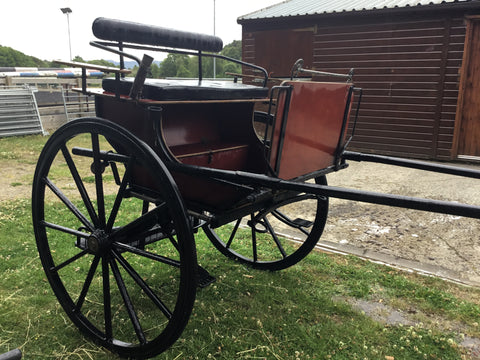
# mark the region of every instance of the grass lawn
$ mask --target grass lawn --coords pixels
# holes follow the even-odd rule
[[[465,337],[480,338],[480,290],[400,271],[352,257],[313,252],[297,265],[279,272],[264,272],[251,269],[224,257],[211,245],[201,230],[196,236],[199,263],[218,278],[215,283],[206,288],[199,290],[192,316],[180,339],[157,359],[400,359],[474,359],[468,348],[460,346]],[[0,350],[0,354],[18,347],[24,354],[23,359],[117,359],[113,355],[84,338],[63,312],[48,284],[37,253],[31,222],[30,198],[0,201]],[[32,159],[38,155],[39,143],[46,140],[40,137],[27,137],[16,139],[0,139],[0,162],[16,160],[25,164],[35,163]],[[354,306],[360,300],[378,308],[380,313],[374,319]],[[404,325],[382,321],[393,310],[400,312],[410,322]],[[18,155],[9,155],[13,149],[18,149]]]

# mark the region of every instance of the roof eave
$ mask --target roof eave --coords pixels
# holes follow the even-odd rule
[[[329,18],[339,16],[365,16],[374,15],[393,14],[413,12],[439,11],[460,10],[468,11],[471,10],[480,10],[480,1],[471,1],[467,2],[459,2],[443,4],[410,6],[402,7],[388,8],[365,10],[359,10],[309,14],[301,14],[285,16],[246,19],[238,18],[237,23],[241,25],[262,21],[275,22],[286,19],[290,20],[310,18]]]

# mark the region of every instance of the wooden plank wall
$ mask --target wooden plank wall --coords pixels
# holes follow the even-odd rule
[[[437,14],[424,12],[420,15],[411,14],[366,17],[354,16],[344,18],[306,18],[295,23],[284,20],[269,24],[260,22],[243,26],[243,59],[253,63],[268,56],[273,59],[284,56],[280,50],[266,54],[255,40],[263,32],[274,30],[297,29],[300,25],[314,29],[312,49],[313,69],[345,73],[355,67],[354,83],[364,90],[359,119],[355,136],[350,148],[355,150],[390,155],[427,159],[450,160],[453,138],[459,79],[459,70],[461,66],[465,37],[465,21],[463,12],[444,12]],[[268,71],[279,74],[274,64]],[[269,62],[273,64],[281,63],[278,59]],[[283,52],[289,51],[283,47]]]
[[[455,115],[458,93],[458,73],[461,65],[465,35],[464,18],[444,18],[438,19],[409,21],[396,20],[385,23],[318,28],[313,47],[314,68],[336,72],[346,72],[351,66],[355,68],[355,84],[363,89],[363,96],[356,134],[350,146],[356,150],[409,157],[435,159],[450,159],[454,128]]]

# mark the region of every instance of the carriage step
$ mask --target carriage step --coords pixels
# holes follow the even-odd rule
[[[198,276],[197,274],[198,286],[200,288],[204,288],[216,281],[216,278],[211,275],[210,274],[207,270],[200,266],[198,266]]]
[[[292,221],[296,226],[303,228],[308,228],[312,226],[314,224],[311,221],[299,218],[296,219]]]

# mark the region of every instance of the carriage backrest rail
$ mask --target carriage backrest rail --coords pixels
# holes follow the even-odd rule
[[[112,19],[101,17],[95,20],[92,26],[93,34],[99,39],[105,41],[94,41],[90,42],[91,45],[120,55],[120,65],[123,69],[123,57],[133,58],[141,67],[142,61],[135,56],[128,54],[123,51],[126,48],[139,50],[154,51],[191,55],[198,57],[198,61],[199,81],[202,82],[202,57],[213,57],[233,62],[248,67],[253,68],[255,72],[260,73],[263,78],[263,86],[266,86],[268,79],[268,74],[266,70],[259,66],[218,54],[223,48],[223,41],[217,36],[184,31],[177,30],[153,25],[149,25],[128,21]],[[113,48],[118,47],[118,50]]]
[[[216,36],[196,33],[176,30],[157,26],[143,24],[127,21],[105,18],[101,17],[96,19],[93,23],[92,28],[93,34],[99,39],[111,41],[134,43],[138,44],[167,47],[178,48],[202,51],[219,52],[223,47],[223,43],[221,39]]]

